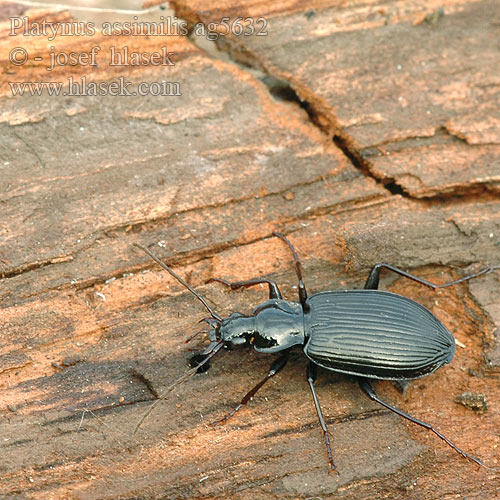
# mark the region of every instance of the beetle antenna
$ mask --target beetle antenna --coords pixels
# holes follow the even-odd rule
[[[166,389],[141,417],[132,434],[135,435],[138,430],[144,421],[150,414],[162,401],[166,399],[167,395],[175,389],[180,384],[184,382],[197,373],[198,369],[204,365],[221,349],[224,344],[224,341],[218,341],[210,344],[207,348],[204,353],[206,356],[203,360],[194,367],[187,371],[184,375],[179,378]]]
[[[201,295],[197,292],[183,279],[173,271],[170,267],[165,264],[147,248],[135,242],[134,245],[144,251],[148,255],[164,269],[179,282],[190,291],[193,295],[197,297],[200,301],[206,308],[213,318],[219,322],[223,319],[215,312]]]

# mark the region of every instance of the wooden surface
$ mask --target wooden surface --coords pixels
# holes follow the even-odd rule
[[[284,370],[266,385],[249,405],[225,425],[214,430],[209,423],[223,416],[266,372],[273,357],[250,351],[223,352],[214,357],[211,369],[179,386],[146,420],[136,435],[131,435],[141,416],[170,384],[187,370],[187,359],[207,343],[203,329],[204,307],[132,244],[147,245],[199,290],[222,316],[237,310],[246,313],[267,297],[265,287],[231,293],[207,279],[218,276],[238,280],[267,275],[279,283],[287,300],[296,300],[296,279],[289,250],[271,234],[276,228],[288,234],[300,255],[309,292],[340,288],[361,288],[373,263],[388,262],[435,282],[444,282],[500,262],[500,78],[500,9],[495,1],[412,2],[205,2],[173,1],[179,15],[191,23],[214,22],[225,16],[263,16],[268,20],[267,37],[219,37],[220,56],[206,53],[185,36],[167,38],[176,60],[172,67],[108,68],[61,67],[48,75],[42,64],[10,66],[6,56],[20,41],[8,35],[8,15],[29,15],[31,19],[69,20],[68,13],[32,11],[18,5],[0,5],[0,42],[3,73],[0,77],[0,387],[0,498],[49,498],[406,499],[499,498],[500,475],[464,460],[433,435],[404,421],[366,398],[353,379],[321,371],[316,386],[331,434],[338,475],[329,475],[323,440],[305,377],[306,359],[298,349]],[[404,396],[387,381],[373,384],[381,397],[443,431],[456,444],[493,467],[499,467],[500,392],[500,272],[495,272],[466,284],[434,292],[399,277],[384,275],[381,287],[411,297],[432,310],[461,343],[451,364],[412,384]],[[96,83],[123,76],[134,82],[179,81],[182,96],[11,97],[8,81],[59,81],[84,75]],[[166,40],[156,37],[107,37],[97,34],[89,39],[59,36],[53,43],[61,50],[88,50],[90,46],[133,46],[141,50],[160,50]],[[480,415],[453,401],[465,391],[486,395],[488,410]],[[32,54],[47,57],[47,39],[30,36],[21,43]]]

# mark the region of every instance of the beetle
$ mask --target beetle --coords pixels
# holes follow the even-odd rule
[[[463,451],[433,426],[402,411],[379,398],[370,384],[370,379],[383,379],[405,383],[428,375],[452,360],[455,352],[455,338],[433,313],[415,301],[404,296],[378,289],[381,269],[386,269],[433,289],[444,288],[486,274],[500,267],[495,266],[444,284],[435,284],[386,263],[380,263],[373,266],[363,289],[323,291],[309,296],[303,281],[302,266],[295,249],[287,237],[277,232],[272,233],[288,245],[293,257],[298,281],[299,302],[285,301],[276,282],[266,278],[257,278],[245,281],[230,282],[221,278],[213,278],[208,281],[220,282],[233,290],[265,284],[269,287],[269,299],[256,307],[249,316],[236,312],[223,319],[213,310],[202,296],[145,247],[135,244],[166,270],[201,301],[212,316],[204,319],[210,326],[209,345],[203,352],[191,357],[192,369],[171,385],[140,419],[134,433],[157,404],[180,383],[196,373],[208,369],[208,362],[222,347],[229,348],[251,346],[258,352],[278,354],[265,377],[247,393],[233,410],[212,425],[217,426],[228,420],[250,400],[264,384],[285,366],[290,350],[299,345],[309,360],[307,378],[324,438],[330,470],[335,470],[328,430],[314,386],[318,366],[330,371],[343,373],[357,378],[361,389],[371,399],[404,418],[431,431],[465,458],[485,467],[482,461]]]

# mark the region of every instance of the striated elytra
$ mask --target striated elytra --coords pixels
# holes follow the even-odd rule
[[[329,434],[314,386],[318,366],[331,371],[348,374],[357,378],[361,389],[373,400],[404,418],[431,431],[464,457],[486,468],[480,460],[463,451],[431,425],[407,414],[380,399],[373,389],[368,379],[384,379],[398,381],[406,381],[426,376],[452,360],[455,352],[455,341],[453,336],[431,312],[413,300],[397,294],[378,290],[380,271],[384,268],[433,289],[447,287],[493,271],[500,266],[491,267],[448,283],[437,285],[388,264],[382,263],[374,265],[362,290],[326,291],[308,296],[302,277],[302,267],[294,247],[285,236],[274,231],[273,236],[281,238],[291,250],[298,279],[299,303],[284,300],[276,282],[266,278],[259,278],[231,283],[221,278],[214,278],[208,281],[217,281],[235,290],[265,283],[269,288],[269,299],[256,307],[250,316],[235,312],[226,318],[220,317],[208,304],[205,299],[172,270],[146,248],[136,244],[200,300],[212,316],[204,319],[210,326],[210,345],[202,352],[191,358],[193,368],[172,384],[145,413],[136,426],[135,433],[146,417],[177,385],[196,373],[208,369],[210,360],[222,347],[229,349],[250,345],[258,352],[278,354],[265,377],[243,397],[239,404],[223,418],[213,423],[214,426],[224,423],[252,398],[265,383],[285,366],[290,350],[301,347],[308,358],[307,378],[326,445],[330,470],[335,470]]]
[[[306,299],[311,310],[303,317],[309,337],[303,351],[311,361],[327,369],[353,375],[379,379],[397,380],[418,378],[427,375],[453,359],[455,348],[455,338],[432,313],[416,302],[403,296],[383,291],[364,289],[366,290],[331,291],[315,294]]]

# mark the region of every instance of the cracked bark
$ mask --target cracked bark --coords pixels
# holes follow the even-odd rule
[[[486,170],[453,183],[437,183],[432,171],[424,175],[415,167],[445,153],[467,165],[476,157],[496,159],[495,123],[438,116],[437,124],[419,121],[419,108],[409,108],[408,115],[422,133],[409,133],[400,121],[387,130],[370,105],[355,95],[345,109],[313,83],[319,67],[303,65],[301,74],[286,65],[308,54],[292,44],[305,35],[311,55],[324,53],[310,34],[312,23],[338,27],[320,38],[335,46],[367,40],[367,32],[382,36],[408,27],[432,7],[432,2],[369,4],[355,2],[341,9],[325,1],[308,4],[306,13],[297,2],[247,5],[250,15],[269,15],[274,27],[263,47],[248,39],[242,49],[271,74],[287,81],[304,103],[275,101],[272,92],[245,68],[211,59],[185,39],[171,41],[180,55],[173,74],[186,88],[182,101],[92,99],[69,103],[50,99],[51,111],[38,120],[42,101],[18,98],[1,100],[0,145],[11,163],[2,180],[2,225],[0,229],[2,350],[0,381],[2,385],[0,491],[11,496],[82,498],[118,497],[171,498],[293,498],[311,496],[343,498],[442,498],[442,493],[497,495],[497,477],[476,469],[424,432],[407,425],[366,399],[350,378],[322,372],[316,386],[331,430],[340,478],[329,477],[322,440],[305,380],[306,359],[297,352],[286,368],[247,407],[223,428],[214,431],[205,424],[221,417],[267,370],[270,359],[253,351],[217,354],[208,373],[195,376],[171,394],[146,421],[134,440],[131,431],[154,397],[187,369],[186,360],[207,342],[206,332],[187,343],[204,312],[196,300],[131,245],[159,243],[156,252],[173,266],[225,316],[234,311],[249,312],[268,295],[263,288],[233,294],[205,281],[215,275],[237,280],[266,275],[279,282],[287,299],[296,301],[296,280],[288,250],[269,234],[277,228],[287,231],[301,256],[309,293],[328,289],[361,287],[372,264],[384,260],[434,281],[447,281],[465,274],[469,265],[497,264],[500,221],[497,182]],[[431,421],[464,448],[495,466],[500,398],[497,387],[499,354],[494,329],[498,322],[499,277],[492,274],[462,286],[432,293],[402,279],[386,276],[382,287],[412,297],[433,311],[467,348],[459,348],[452,364],[415,383],[403,397],[387,383],[377,384],[380,395],[418,417]],[[486,394],[490,410],[480,417],[453,402],[453,396],[467,390]],[[226,13],[227,3],[200,13],[188,2],[176,2],[179,14],[206,22]],[[436,23],[463,22],[471,2],[446,2],[445,16]],[[491,103],[497,89],[487,77],[485,104]],[[331,84],[341,72],[325,66],[322,73]],[[142,50],[153,50],[160,40],[135,41]],[[472,35],[484,24],[484,14],[470,21]],[[482,37],[471,44],[494,57]],[[220,96],[205,114],[199,106],[216,95]],[[14,110],[21,112],[23,124],[9,125]],[[33,79],[38,68],[28,68],[19,78]],[[95,81],[114,76],[99,68]],[[288,44],[290,58],[287,63],[279,44]],[[166,74],[152,72],[146,77],[154,81]],[[82,42],[71,36],[67,50]],[[410,182],[417,177],[424,185],[414,189]],[[387,77],[382,66],[371,74]],[[27,141],[40,157],[34,162]],[[53,153],[56,143],[61,147],[60,159]],[[391,154],[377,157],[378,146]],[[433,88],[421,88],[420,95],[427,96]],[[4,36],[2,44],[8,49],[12,41]],[[107,47],[117,40],[97,41]],[[367,81],[358,81],[365,95]],[[35,41],[34,54],[44,49]],[[67,366],[65,359],[81,360]]]
[[[336,142],[357,167],[388,187],[391,192],[418,198],[479,194],[483,188],[498,193],[500,128],[497,121],[498,83],[493,69],[498,62],[498,50],[490,41],[495,37],[496,25],[490,22],[491,15],[498,15],[497,4],[486,2],[449,2],[435,24],[417,24],[422,9],[432,9],[432,2],[403,2],[405,9],[381,2],[358,8],[355,2],[346,8],[337,8],[325,1],[309,16],[314,6],[290,8],[284,1],[280,6],[289,14],[278,16],[269,12],[272,30],[267,37],[220,37],[218,44],[236,60],[260,69],[271,75],[287,82],[307,108],[318,126],[335,138]],[[182,0],[176,3],[189,20],[200,19],[206,23],[215,22],[221,11],[229,17],[236,15],[230,6],[201,10],[197,0]],[[433,137],[443,129],[473,147],[463,147],[451,154],[447,147],[433,148]],[[460,167],[451,180],[443,175],[442,162],[453,161],[443,154],[458,158]],[[388,146],[388,154],[394,147],[399,151],[395,157],[364,155],[365,150],[373,150],[381,145]],[[468,52],[481,54],[476,63],[465,68],[462,61]],[[463,46],[462,28],[474,32],[471,45]],[[248,10],[266,16],[266,6],[252,5]],[[402,150],[399,143],[407,143],[414,138],[414,146]],[[423,170],[418,183],[414,183],[415,171]],[[357,85],[351,89],[350,84],[353,78]],[[337,58],[328,57],[330,53],[339,54]],[[475,170],[465,167],[474,163]],[[408,47],[421,47],[417,51]]]

